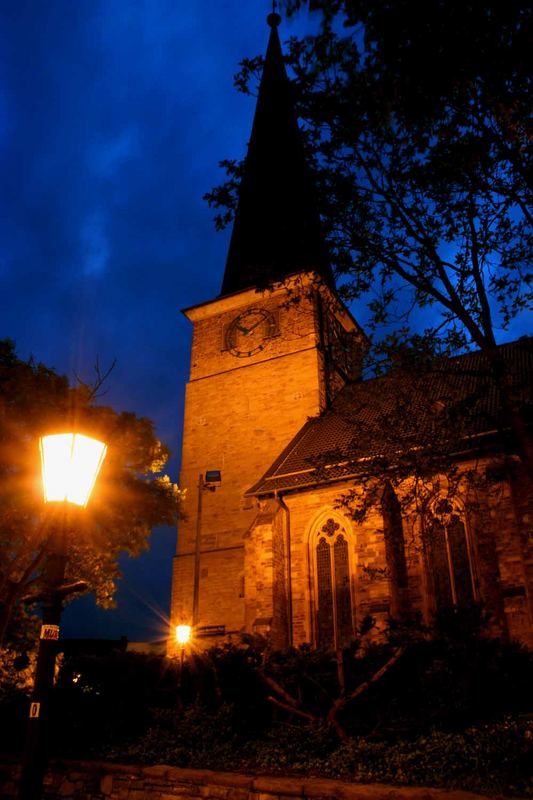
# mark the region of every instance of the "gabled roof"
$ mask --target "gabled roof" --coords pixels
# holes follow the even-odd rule
[[[490,376],[487,362],[480,350],[451,359],[442,359],[427,370],[396,369],[387,375],[344,387],[337,397],[331,409],[308,421],[262,478],[246,493],[258,495],[325,484],[357,474],[368,461],[386,464],[402,453],[421,447],[443,448],[446,453],[458,453],[469,449],[500,428],[500,401],[499,392]],[[498,348],[508,368],[510,378],[509,391],[533,422],[533,338],[524,337]]]
[[[277,30],[280,18],[277,14],[271,14],[268,19],[271,29],[250,140],[239,193],[239,199],[229,249],[221,293],[223,295],[254,287],[264,288],[272,282],[284,280],[287,276],[305,270],[315,270],[332,286],[333,280],[323,239],[320,232],[320,221],[315,198],[315,187],[305,158],[302,137],[298,127],[292,96],[292,88],[287,76]]]

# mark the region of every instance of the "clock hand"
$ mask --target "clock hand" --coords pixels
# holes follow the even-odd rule
[[[242,332],[245,336],[246,335],[250,332],[251,329],[248,329],[240,325],[237,325],[238,330]]]
[[[265,321],[263,317],[261,317],[258,321],[251,326],[247,331],[247,333],[250,333],[252,331],[262,323]]]

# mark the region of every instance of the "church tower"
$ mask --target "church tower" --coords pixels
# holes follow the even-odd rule
[[[259,628],[247,599],[245,543],[264,511],[245,493],[260,478],[310,417],[322,412],[340,387],[359,376],[362,332],[336,296],[326,248],[321,235],[313,183],[307,167],[278,36],[279,15],[267,17],[271,30],[220,296],[183,311],[194,327],[190,371],[186,392],[180,487],[187,489],[186,519],[180,523],[173,572],[171,624],[194,624],[200,647],[219,639]],[[274,554],[266,549],[253,557],[271,561]],[[284,611],[278,608],[279,627],[283,628]]]

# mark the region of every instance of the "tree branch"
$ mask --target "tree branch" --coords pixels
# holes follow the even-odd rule
[[[395,650],[393,654],[385,664],[367,681],[360,685],[352,692],[348,696],[338,698],[333,705],[327,715],[327,722],[332,725],[337,729],[338,723],[337,717],[340,711],[348,704],[367,691],[370,686],[382,678],[401,657],[405,651],[406,647],[400,647]]]
[[[259,669],[259,674],[264,682],[289,705],[294,708],[297,708],[299,704],[297,700],[294,697],[284,690],[282,686],[278,684],[275,680],[271,678],[261,671]]]
[[[309,721],[318,723],[322,720],[313,714],[303,711],[288,704],[282,702],[276,698],[272,696],[268,696],[267,701],[286,711],[306,719]]]
[[[480,304],[484,332],[487,343],[490,347],[495,347],[496,343],[494,339],[493,328],[490,308],[481,275],[479,255],[479,248],[476,228],[475,223],[475,206],[471,197],[469,204],[468,211],[468,224],[470,229],[471,243],[471,259],[472,271]]]

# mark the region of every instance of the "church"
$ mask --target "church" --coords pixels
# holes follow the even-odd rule
[[[363,380],[361,374],[367,337],[337,294],[321,232],[313,184],[306,162],[278,37],[279,15],[268,16],[271,30],[220,296],[183,310],[193,329],[190,375],[186,390],[180,486],[187,489],[184,520],[180,522],[173,568],[171,624],[193,624],[196,646],[204,649],[223,641],[238,641],[242,633],[261,634],[277,649],[306,643],[332,650],[346,645],[365,628],[378,637],[390,618],[401,620],[415,613],[428,625],[439,609],[482,604],[492,633],[533,647],[533,506],[515,474],[516,456],[502,441],[498,425],[498,397],[484,371],[482,353],[471,353],[449,361],[446,368],[426,376],[405,372]],[[412,444],[415,430],[431,442],[432,456],[440,449],[439,418],[467,399],[471,401],[466,428],[452,419],[456,440],[444,453],[452,467],[445,472],[435,460],[435,472],[420,482],[408,460],[403,480],[387,477],[392,452],[421,450]],[[500,348],[522,404],[532,409],[533,341],[525,338]]]

